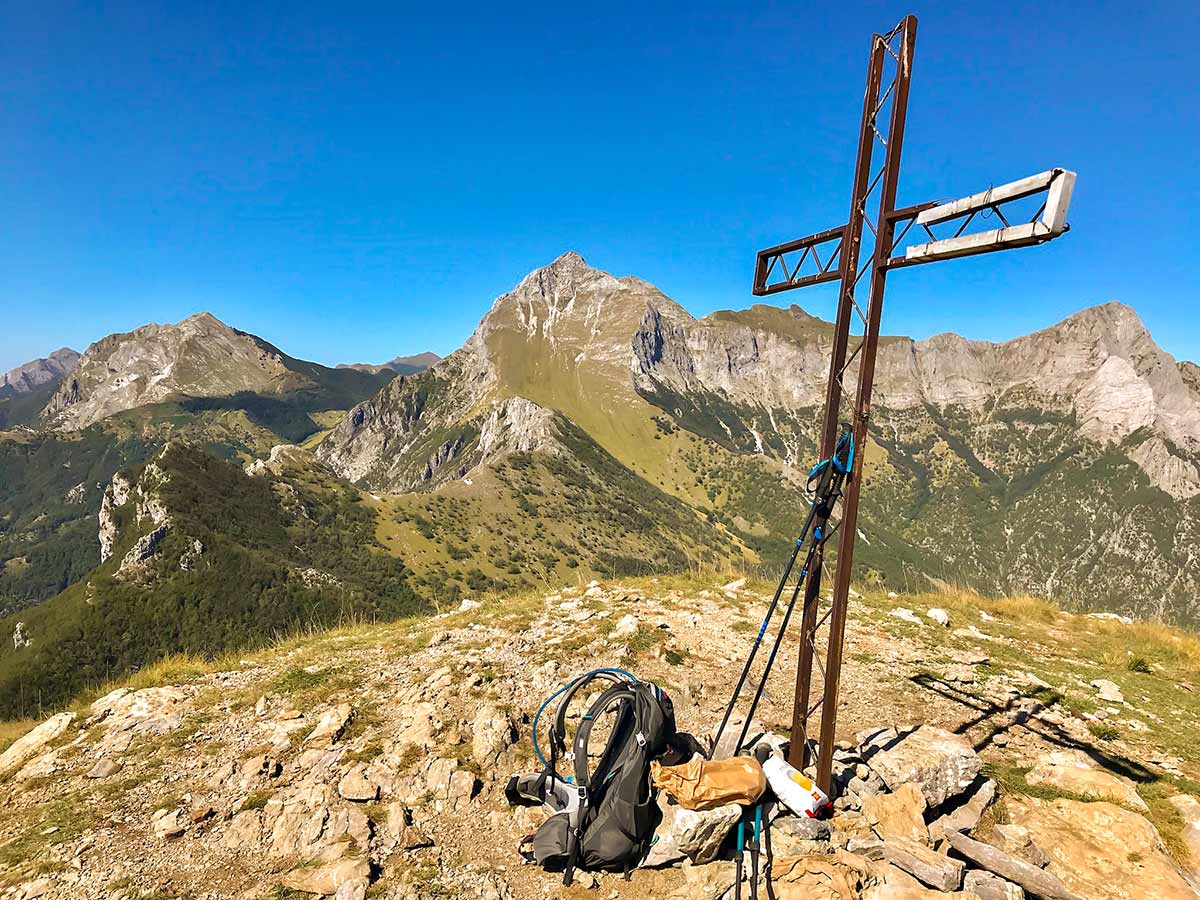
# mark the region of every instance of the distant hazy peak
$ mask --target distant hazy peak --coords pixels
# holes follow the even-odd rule
[[[0,376],[0,390],[8,393],[23,394],[28,393],[40,386],[61,378],[78,364],[81,354],[71,348],[63,347],[45,357],[33,360],[16,367]]]
[[[430,368],[442,359],[438,354],[427,351],[409,356],[398,356],[386,362],[380,364],[358,363],[348,364],[344,363],[336,365],[338,369],[351,369],[375,374],[390,370],[402,375],[415,374]]]

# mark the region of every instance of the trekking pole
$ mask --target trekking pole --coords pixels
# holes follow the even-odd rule
[[[758,882],[760,847],[760,840],[762,828],[762,803],[757,803],[754,808],[754,820],[752,836],[750,843],[751,873],[749,894],[751,900],[758,900]]]
[[[767,678],[773,666],[801,590],[805,585],[813,559],[818,548],[824,539],[819,526],[814,534],[814,542],[811,544],[792,595],[785,609],[781,624],[775,637],[763,671],[745,717],[738,740],[737,748],[741,747],[747,736],[751,721],[764,692]]]
[[[809,512],[771,601],[724,713],[721,723],[714,737],[713,753],[722,736],[742,691],[761,643],[787,583],[816,512],[815,505]],[[738,748],[734,747],[735,756]]]
[[[800,590],[807,576],[815,550],[826,539],[825,527],[841,492],[841,487],[853,464],[854,448],[853,433],[848,423],[843,423],[841,435],[837,442],[832,456],[819,462],[809,473],[809,491],[813,496],[809,511],[775,592],[730,699],[713,741],[713,753],[721,738],[743,689],[753,663],[811,526],[817,521],[813,540],[762,677],[752,705],[756,708]],[[753,711],[746,716],[734,755],[740,750],[750,724]]]
[[[743,811],[742,819],[740,817],[737,827],[735,851],[735,900],[741,900],[741,884],[743,872],[743,862],[745,831],[745,816]]]

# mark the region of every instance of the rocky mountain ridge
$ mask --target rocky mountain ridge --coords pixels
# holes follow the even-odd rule
[[[872,443],[864,564],[897,583],[914,571],[1001,591],[1032,590],[1079,604],[1109,603],[1139,615],[1200,616],[1193,560],[1200,557],[1200,400],[1190,386],[1193,369],[1162,352],[1129,307],[1113,303],[1083,310],[1051,328],[999,344],[944,334],[920,341],[890,335],[881,340]],[[783,552],[795,508],[804,504],[794,485],[813,460],[833,327],[799,309],[761,305],[697,318],[640,278],[613,278],[571,252],[529,275],[495,302],[463,347],[425,373],[397,380],[350,412],[317,447],[317,455],[345,477],[373,490],[439,492],[466,479],[485,461],[478,448],[482,423],[514,396],[565,417],[636,474],[731,529],[763,556]],[[1027,502],[1074,519],[1045,551],[1015,536]],[[1117,575],[1127,565],[1141,580]]]
[[[425,370],[440,361],[441,356],[429,351],[407,356],[399,356],[381,364],[358,363],[348,364],[339,364],[336,368],[346,368],[377,373],[384,370],[389,370],[402,375],[415,374]]]
[[[46,357],[33,360],[0,375],[0,396],[26,394],[41,386],[61,379],[76,367],[81,356],[76,350],[64,347],[50,354]]]
[[[234,398],[244,395],[282,396],[333,389],[334,393],[379,386],[369,373],[332,369],[291,358],[262,339],[230,327],[209,313],[199,313],[173,325],[150,324],[126,333],[110,335],[90,345],[69,378],[64,380],[41,414],[51,428],[61,431],[80,430],[121,412],[181,398]]]

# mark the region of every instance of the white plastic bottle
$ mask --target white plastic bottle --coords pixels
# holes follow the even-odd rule
[[[776,755],[772,754],[762,764],[769,785],[778,799],[795,814],[814,817],[831,804],[829,797],[823,792],[807,777]]]

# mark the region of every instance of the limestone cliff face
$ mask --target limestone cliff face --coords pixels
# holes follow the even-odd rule
[[[617,278],[588,266],[578,254],[568,253],[525,277],[515,289],[497,299],[464,347],[423,374],[397,379],[371,400],[357,406],[321,446],[317,453],[345,476],[384,488],[401,489],[463,475],[477,460],[469,458],[482,424],[497,401],[514,396],[563,414],[594,434],[637,407],[639,395],[674,413],[689,403],[698,409],[722,405],[746,412],[740,424],[721,419],[735,444],[739,427],[748,433],[744,445],[771,454],[770,431],[782,433],[779,417],[809,418],[823,403],[833,337],[833,326],[798,309],[756,305],[741,311],[722,311],[697,319],[650,284],[633,277]],[[1080,439],[1123,447],[1158,487],[1181,499],[1200,494],[1200,369],[1177,363],[1156,344],[1131,308],[1110,303],[1087,309],[1050,328],[1004,343],[974,341],[949,333],[918,341],[905,337],[883,337],[877,362],[875,406],[895,414],[928,409],[963,413],[982,426],[1007,410],[1031,410],[1071,419]],[[787,462],[795,463],[796,443],[786,436],[775,442]]]
[[[882,340],[876,370],[876,405],[895,412],[929,406],[941,410],[960,408],[982,416],[1015,405],[1073,417],[1080,436],[1103,444],[1133,443],[1129,453],[1159,487],[1179,498],[1200,494],[1200,397],[1184,378],[1193,375],[1157,346],[1131,308],[1111,303],[1082,311],[1055,326],[1005,343],[971,341],[952,333],[920,341],[895,337]],[[633,341],[632,371],[635,384],[648,394],[703,392],[717,394],[740,406],[792,410],[822,405],[832,343],[830,326],[794,307],[786,311],[757,305],[743,312],[723,312],[692,321],[647,315]]]
[[[61,379],[75,368],[81,356],[75,349],[61,348],[47,357],[33,360],[0,375],[0,396],[27,394],[42,386],[50,384]]]
[[[307,387],[312,381],[289,365],[289,359],[265,341],[227,326],[209,313],[200,313],[174,325],[147,325],[128,333],[111,335],[89,346],[75,371],[65,380],[42,413],[52,426],[62,430],[83,428],[117,412],[181,396],[204,397],[228,396],[242,391],[275,394]]]

